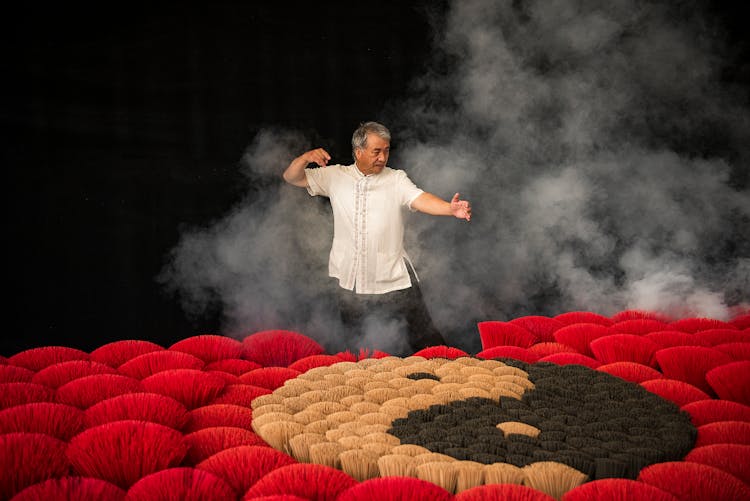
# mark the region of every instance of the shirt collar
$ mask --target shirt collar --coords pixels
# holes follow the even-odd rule
[[[358,175],[363,178],[366,177],[373,177],[383,173],[385,171],[385,167],[380,173],[374,174],[368,174],[366,175],[361,172],[356,163],[355,161],[351,166]]]

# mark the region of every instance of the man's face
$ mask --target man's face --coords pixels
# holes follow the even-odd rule
[[[388,160],[390,148],[390,143],[376,134],[368,133],[366,143],[364,148],[355,150],[356,164],[360,171],[366,175],[380,173],[386,165]]]

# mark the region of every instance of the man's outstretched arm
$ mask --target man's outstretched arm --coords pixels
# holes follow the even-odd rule
[[[420,212],[433,215],[453,216],[460,219],[464,219],[469,222],[471,218],[471,206],[468,201],[459,199],[459,193],[455,194],[450,202],[448,202],[428,192],[424,192],[411,203],[411,208]]]
[[[284,172],[283,177],[286,182],[295,186],[306,188],[308,185],[305,173],[305,169],[309,164],[314,163],[321,167],[325,167],[331,158],[327,151],[322,148],[318,148],[306,152],[292,160]]]

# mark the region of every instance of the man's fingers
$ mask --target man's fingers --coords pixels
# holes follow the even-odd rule
[[[456,192],[451,201],[451,206],[455,208],[454,210],[459,211],[463,211],[463,214],[461,216],[457,211],[456,216],[464,219],[470,222],[471,216],[471,207],[469,202],[464,200],[459,200],[460,193]]]
[[[327,164],[327,163],[331,158],[327,151],[321,148],[318,150],[322,160],[323,164]]]
[[[327,165],[331,158],[330,156],[325,150],[321,149],[322,165],[323,166]]]
[[[327,151],[322,148],[317,148],[319,149],[312,150],[308,153],[308,157],[311,162],[316,164],[322,167],[327,165],[328,162],[331,158]]]

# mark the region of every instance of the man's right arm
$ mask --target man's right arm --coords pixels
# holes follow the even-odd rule
[[[292,160],[284,172],[283,177],[286,182],[295,186],[306,188],[308,185],[307,178],[305,174],[305,169],[309,164],[314,163],[321,167],[325,167],[331,158],[329,154],[322,148],[318,148],[306,152]]]

